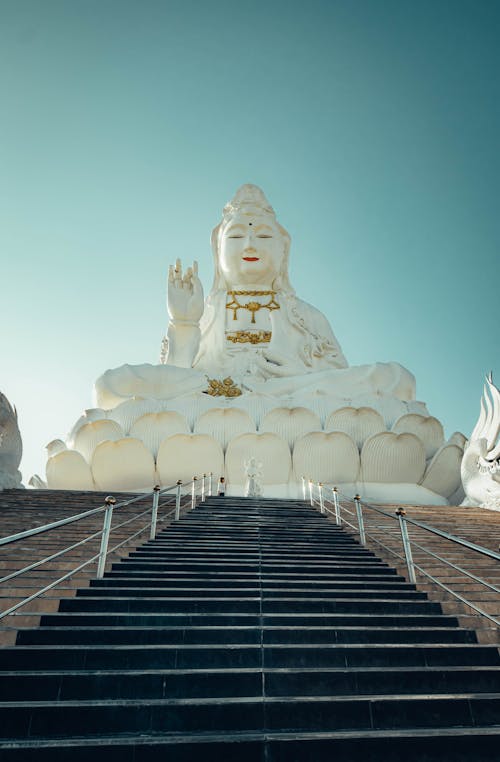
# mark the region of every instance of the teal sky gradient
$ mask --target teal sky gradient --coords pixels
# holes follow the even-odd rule
[[[91,400],[92,382],[107,368],[129,363],[156,362],[166,324],[165,281],[169,262],[197,258],[206,292],[213,276],[209,237],[224,204],[245,181],[261,185],[292,237],[291,276],[298,295],[326,313],[351,365],[396,359],[417,377],[417,395],[444,424],[448,435],[458,428],[468,435],[477,417],[483,374],[491,369],[500,383],[499,295],[500,249],[500,4],[492,0],[335,0],[230,2],[203,0],[0,0],[0,198],[1,320],[0,388],[18,408],[25,449],[23,476],[44,472],[44,444],[67,431]]]

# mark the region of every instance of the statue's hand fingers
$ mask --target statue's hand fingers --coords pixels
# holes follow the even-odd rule
[[[194,259],[192,268],[194,276],[197,277],[198,275],[198,262],[195,260]]]
[[[191,289],[191,282],[192,272],[191,268],[188,268],[182,279],[182,287],[184,291],[190,291]]]
[[[197,272],[193,272],[193,276],[192,276],[191,280],[193,291],[193,295],[199,296],[203,296],[203,289],[202,284],[196,273]]]
[[[178,288],[182,288],[182,267],[181,260],[178,258],[175,265],[174,272],[174,278],[175,286]]]

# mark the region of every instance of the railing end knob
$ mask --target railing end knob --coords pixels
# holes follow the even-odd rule
[[[182,480],[179,479],[177,482],[178,487],[180,485],[182,485]]]
[[[106,505],[112,505],[116,504],[116,499],[112,496],[108,495],[105,499],[104,501]]]
[[[199,480],[198,479],[198,477],[197,476],[193,476],[193,481]]]
[[[359,494],[357,494],[354,496],[354,500],[360,501],[359,500],[361,499]]]
[[[338,492],[338,488],[337,487],[333,487],[333,491],[336,492]]]
[[[161,489],[160,485],[155,485],[153,489],[154,492],[159,492]]]
[[[406,512],[403,507],[398,507],[395,512],[397,516],[405,516],[406,514]]]

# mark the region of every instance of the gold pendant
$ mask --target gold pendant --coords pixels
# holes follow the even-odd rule
[[[262,309],[267,309],[270,311],[280,309],[280,305],[275,301],[276,292],[271,290],[272,291],[227,291],[228,295],[233,299],[226,304],[226,309],[233,310],[233,320],[237,320],[237,313],[239,309],[248,309],[251,313],[251,323],[255,323],[255,313]],[[239,296],[270,296],[271,298],[268,303],[264,304],[256,301],[250,301],[245,304],[241,304],[237,298]]]

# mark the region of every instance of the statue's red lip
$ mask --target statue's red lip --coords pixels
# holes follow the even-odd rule
[[[243,260],[246,261],[252,262],[259,261],[259,258],[257,257],[243,257]]]

